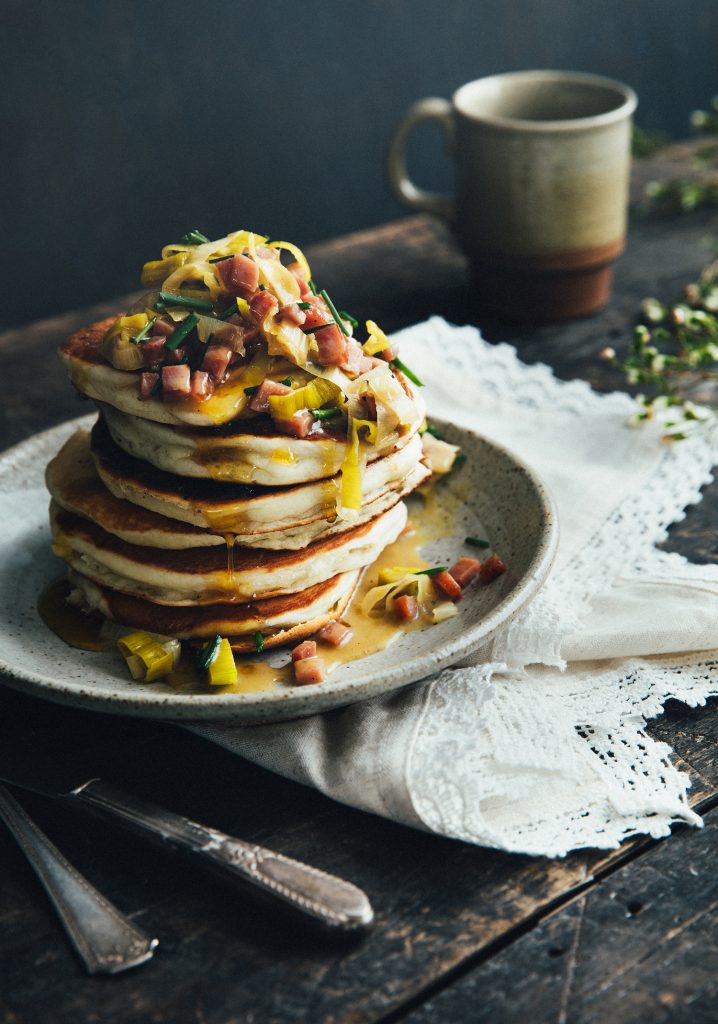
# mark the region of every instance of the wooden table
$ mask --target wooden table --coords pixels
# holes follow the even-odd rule
[[[162,940],[153,963],[108,981],[85,977],[25,862],[8,836],[0,832],[0,1020],[5,1024],[293,1022],[358,1024],[362,1022],[553,1021],[715,1021],[718,1016],[718,757],[718,718],[713,704],[695,711],[675,704],[649,730],[675,748],[680,766],[693,778],[692,802],[705,818],[704,830],[679,828],[663,843],[634,838],[614,852],[583,851],[558,862],[492,852],[422,833],[355,811],[240,760],[176,727],[76,712],[2,690],[0,713],[16,715],[21,729],[48,717],[77,744],[101,750],[115,780],[215,827],[264,843],[352,879],[366,889],[378,912],[376,927],[365,939],[340,944],[299,928],[231,892],[185,864],[102,822],[81,818],[36,796],[23,799],[33,815],[83,872],[139,923]],[[583,377],[601,390],[620,386],[620,378],[595,356],[606,342],[619,349],[626,344],[640,299],[647,294],[674,297],[708,259],[705,237],[718,234],[718,215],[633,217],[628,252],[618,266],[614,302],[599,316],[558,327],[524,328],[488,321],[474,307],[464,281],[464,261],[443,227],[421,216],[319,245],[310,253],[317,277],[353,312],[394,329],[436,313],[481,326],[488,338],[514,342],[526,361],[547,361],[562,378]],[[5,386],[1,414],[6,445],[84,411],[55,362],[53,347],[68,331],[123,306],[117,300],[0,335],[0,370]],[[718,485],[712,484],[701,503],[672,531],[668,546],[698,561],[718,561]],[[638,167],[635,182],[680,171],[683,154]]]

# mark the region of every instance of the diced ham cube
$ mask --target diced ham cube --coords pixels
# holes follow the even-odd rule
[[[254,411],[260,413],[266,413],[270,411],[269,399],[270,395],[284,395],[290,393],[292,389],[288,386],[269,379],[265,379],[249,403],[249,407]]]
[[[202,400],[210,397],[213,392],[213,384],[207,372],[198,370],[192,373],[190,391],[192,398],[196,400]]]
[[[315,335],[318,351],[317,360],[321,365],[328,366],[333,365],[340,366],[347,361],[347,339],[337,325],[331,325],[317,330]]]
[[[238,317],[233,316],[230,320],[218,323],[218,326],[214,329],[210,339],[212,343],[225,345],[240,355],[245,355],[246,343],[258,333],[257,327],[247,325]]]
[[[300,309],[297,303],[292,303],[282,307],[277,314],[277,318],[287,320],[292,324],[296,326],[302,326],[305,322],[306,318],[306,314],[304,310]]]
[[[479,575],[481,568],[481,562],[477,559],[469,557],[464,557],[459,559],[449,571],[451,575],[463,590],[474,578]]]
[[[413,597],[408,595],[401,595],[394,603],[394,609],[396,616],[400,621],[407,622],[414,621],[418,618],[419,612],[419,608],[417,600]]]
[[[249,300],[250,311],[257,322],[263,324],[267,318],[276,314],[279,307],[278,301],[274,295],[267,291],[257,290]]]
[[[304,276],[304,273],[299,263],[294,262],[287,265],[287,268],[293,275],[298,282],[302,299],[313,294]]]
[[[503,573],[507,571],[507,567],[501,558],[497,554],[493,554],[482,563],[479,575],[482,583],[487,584],[491,582]]]
[[[305,640],[292,650],[292,661],[295,662],[309,658],[313,658],[317,656],[317,645],[315,640]]]
[[[392,348],[383,349],[379,354],[382,360],[389,362],[397,358],[398,353],[396,349]]]
[[[305,311],[306,318],[304,326],[305,330],[312,330],[324,324],[330,323],[333,319],[331,312],[321,296],[310,295],[304,300],[308,303],[310,308]]]
[[[232,294],[247,299],[256,291],[259,283],[259,269],[257,264],[247,256],[241,254],[237,254],[231,258],[214,264],[215,271],[226,290]]]
[[[431,576],[434,585],[440,592],[453,601],[459,601],[462,595],[462,591],[460,586],[448,571],[444,571]]]
[[[347,354],[344,362],[340,364],[340,368],[352,376],[358,376],[362,371],[361,369],[362,363],[366,358],[362,349],[358,342],[352,338],[346,339],[346,350]]]
[[[175,349],[164,349],[164,362],[170,364],[179,364],[187,361],[187,348],[180,346]]]
[[[159,318],[154,323],[152,329],[153,335],[160,335],[164,337],[168,337],[172,335],[176,328],[175,324]]]
[[[233,351],[230,347],[223,345],[210,344],[207,348],[202,362],[201,369],[209,374],[209,375],[215,383],[219,383],[223,379],[233,355]]]
[[[332,621],[318,631],[317,635],[321,641],[335,647],[339,647],[350,639],[352,635],[352,631],[348,626],[336,621]]]
[[[311,432],[314,425],[314,418],[309,410],[303,409],[294,414],[290,419],[277,419],[274,421],[277,429],[286,434],[299,438],[304,438]]]
[[[324,663],[322,659],[318,657],[310,657],[294,662],[294,666],[295,682],[300,685],[314,684],[323,682],[326,677],[326,672]]]
[[[141,343],[141,348],[143,360],[145,366],[155,366],[161,364],[164,360],[168,352],[165,345],[167,338],[162,335],[153,335],[146,341]]]
[[[153,393],[159,382],[159,374],[155,372],[142,372],[140,376],[139,399],[146,400],[152,397]]]
[[[162,385],[163,397],[171,399],[176,398],[183,398],[189,395],[190,391],[190,367],[186,364],[165,366],[162,369]]]

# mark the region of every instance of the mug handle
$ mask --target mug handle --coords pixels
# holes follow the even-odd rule
[[[422,121],[435,121],[443,127],[449,149],[453,146],[454,133],[451,103],[441,98],[432,97],[420,100],[409,108],[391,140],[387,155],[387,171],[389,183],[393,193],[399,202],[413,209],[438,215],[450,220],[453,216],[454,204],[452,197],[427,191],[416,185],[408,175],[406,163],[406,143],[413,129]]]

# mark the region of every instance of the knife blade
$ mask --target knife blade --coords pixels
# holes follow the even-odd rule
[[[235,883],[257,887],[262,893],[335,932],[351,932],[368,927],[373,921],[373,909],[365,893],[352,883],[301,862],[201,824],[128,793],[99,777],[103,768],[102,745],[103,729],[115,727],[122,732],[121,720],[114,719],[113,726],[97,725],[95,716],[53,708],[51,713],[32,704],[31,713],[24,722],[17,714],[0,712],[0,780],[62,801],[114,821],[159,844],[191,855],[195,861]],[[78,742],[77,722],[84,716],[89,722],[80,732],[87,743]],[[67,742],[63,721],[67,724],[71,742]]]

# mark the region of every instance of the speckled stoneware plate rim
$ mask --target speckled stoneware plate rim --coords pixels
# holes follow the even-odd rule
[[[396,644],[375,655],[343,665],[323,683],[240,694],[190,694],[158,690],[157,684],[140,690],[137,683],[114,676],[109,680],[114,689],[93,693],[91,678],[80,683],[33,670],[32,664],[8,661],[4,651],[12,620],[0,623],[0,670],[9,686],[59,703],[116,714],[189,722],[219,721],[246,724],[279,721],[314,714],[381,695],[423,679],[463,659],[487,642],[498,628],[507,624],[538,591],[550,571],[558,543],[558,525],[553,497],[535,472],[511,451],[468,428],[433,419],[445,436],[466,449],[474,445],[487,446],[488,454],[517,476],[533,495],[539,514],[531,557],[508,594],[471,626],[461,613],[439,626],[429,626],[407,636],[416,637],[430,629],[445,634],[435,649],[415,656],[391,657]],[[45,464],[76,428],[88,428],[96,417],[85,416],[39,433],[0,454],[0,501],[5,493],[5,477],[19,463],[27,462],[33,468],[22,490],[35,495],[42,482]],[[58,673],[61,677],[63,664],[75,669],[90,659],[107,658],[111,655],[79,651],[62,644],[42,622],[35,609],[26,606],[15,614],[37,633],[40,642],[61,644]],[[0,602],[4,611],[12,581],[3,560],[0,572]],[[459,607],[465,608],[492,589],[475,587],[467,591]],[[31,507],[35,520],[28,523],[28,530],[43,531],[35,507]],[[45,586],[62,572],[60,562],[55,573],[45,580]],[[338,672],[352,671],[353,679],[338,678]],[[382,655],[382,665],[368,664]],[[46,517],[47,501],[42,502],[42,516]],[[492,502],[500,506],[501,495]],[[49,546],[49,528],[44,542]]]

